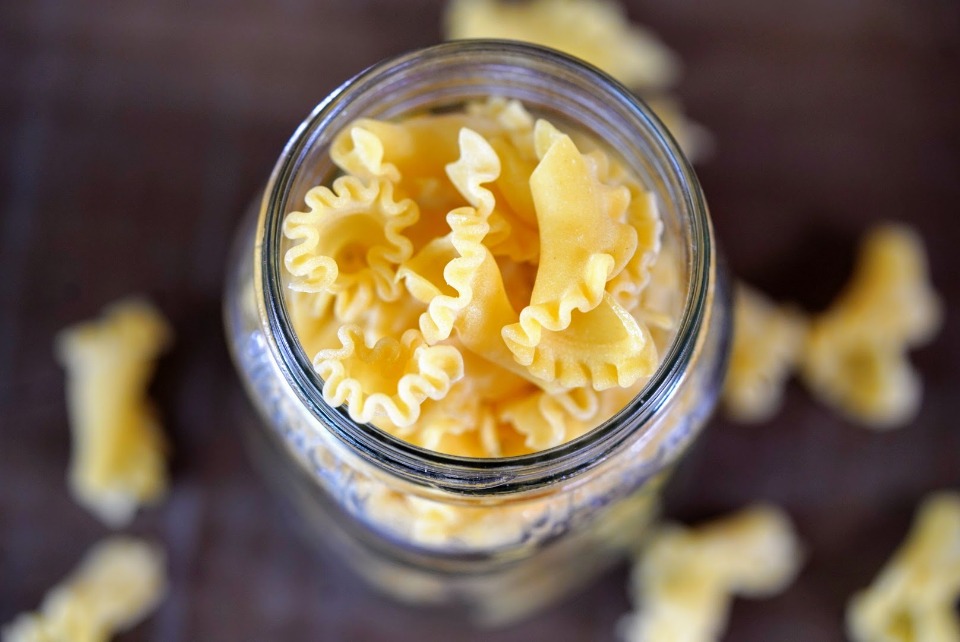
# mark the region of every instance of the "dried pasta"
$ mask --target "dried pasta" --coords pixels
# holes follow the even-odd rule
[[[536,376],[570,387],[591,385],[598,390],[615,386],[627,387],[651,371],[651,363],[656,361],[655,347],[643,329],[606,291],[606,283],[623,270],[637,250],[637,229],[622,221],[631,200],[627,187],[611,187],[603,184],[589,169],[588,163],[569,137],[560,133],[545,121],[538,121],[535,133],[535,142],[540,160],[530,179],[541,237],[540,262],[529,305],[520,312],[518,322],[504,327],[502,337],[518,362],[529,367]]]
[[[106,642],[116,633],[131,628],[151,612],[162,599],[166,585],[163,554],[156,546],[128,537],[115,536],[101,542],[88,552],[81,564],[71,576],[47,594],[39,611],[21,615],[2,630],[2,642]]]
[[[768,506],[755,506],[694,529],[673,525],[660,526],[654,533],[633,570],[632,585],[637,611],[621,620],[620,630],[622,638],[627,641],[680,640],[687,642],[707,642],[718,639],[724,629],[731,600],[734,595],[757,598],[770,596],[782,591],[797,575],[802,557],[799,544],[788,517],[781,510]]]
[[[69,476],[69,486],[76,500],[110,526],[119,527],[129,523],[139,505],[157,501],[166,491],[165,444],[157,416],[145,393],[155,357],[171,343],[173,333],[158,311],[146,302],[131,299],[105,308],[102,319],[79,324],[61,331],[56,340],[56,353],[67,374],[67,399],[73,438],[73,448]]]
[[[915,232],[904,226],[886,225],[872,230],[864,240],[853,276],[845,289],[827,311],[812,318],[801,360],[801,373],[808,387],[821,399],[853,419],[874,428],[889,428],[906,423],[918,411],[922,385],[906,356],[908,348],[920,345],[930,340],[940,325],[941,303],[929,284],[923,243]]]
[[[315,188],[308,193],[309,212],[291,212],[283,226],[289,245],[284,258],[291,290],[287,299],[291,321],[323,382],[323,397],[330,405],[344,405],[353,420],[370,423],[419,447],[462,456],[497,457],[548,449],[580,436],[614,414],[639,391],[658,365],[660,350],[647,325],[648,316],[663,324],[662,337],[669,337],[678,310],[644,299],[650,287],[684,287],[677,268],[658,268],[663,230],[656,201],[621,164],[586,136],[576,134],[591,151],[583,154],[570,136],[543,120],[537,120],[518,101],[495,98],[466,104],[462,111],[420,115],[390,123],[360,119],[335,137],[330,156],[344,173],[331,188]],[[342,247],[355,246],[345,258]]]
[[[942,492],[929,497],[921,507],[906,541],[883,569],[870,587],[854,595],[848,603],[846,614],[847,632],[852,642],[960,642],[960,618],[955,607],[960,594],[960,492]]]
[[[313,362],[317,372],[324,380],[323,399],[332,406],[346,405],[352,420],[364,423],[372,422],[380,415],[385,415],[396,426],[405,428],[411,426],[420,415],[420,406],[427,398],[440,399],[446,395],[451,385],[463,376],[463,362],[459,351],[451,346],[428,346],[418,330],[406,330],[399,341],[389,337],[384,337],[371,346],[365,343],[362,328],[349,324],[341,327],[337,334],[342,347],[338,349],[326,349],[318,352]]]
[[[508,2],[501,0],[453,0],[448,6],[445,23],[446,39],[497,38],[519,40],[554,48],[578,57],[606,71],[629,86],[646,88],[666,86],[673,83],[679,75],[680,61],[653,33],[639,26],[630,24],[622,8],[610,0],[528,0],[524,2]]]
[[[743,284],[739,284],[735,293],[734,320],[735,331],[729,364],[722,396],[727,414],[740,421],[747,422],[761,421],[773,415],[779,406],[785,381],[790,375],[799,359],[805,336],[805,323],[800,314],[791,308],[775,305],[762,294]]]
[[[289,282],[292,289],[307,292],[326,292],[335,295],[335,311],[339,319],[354,320],[371,306],[375,298],[386,301],[396,300],[401,293],[395,277],[397,266],[412,255],[412,244],[401,232],[419,219],[419,212],[415,203],[407,198],[397,202],[393,197],[393,184],[382,179],[365,184],[355,177],[342,177],[335,181],[332,190],[322,186],[313,189],[305,196],[310,212],[292,212],[284,219],[284,234],[296,243],[285,253],[285,267],[294,278]]]
[[[689,159],[696,161],[708,158],[713,148],[713,138],[703,126],[687,118],[678,99],[664,92],[679,79],[680,59],[647,29],[629,23],[622,8],[611,0],[456,0],[448,5],[445,24],[446,39],[501,38],[528,42],[553,48],[582,59],[607,72],[628,86],[640,92],[650,107],[673,134]]]

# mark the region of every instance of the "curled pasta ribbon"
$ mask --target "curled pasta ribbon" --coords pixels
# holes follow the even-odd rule
[[[633,571],[633,591],[638,610],[621,621],[622,636],[627,642],[657,640],[711,641],[719,639],[725,626],[732,596],[765,597],[781,592],[796,576],[802,559],[799,543],[787,516],[775,507],[756,506],[695,529],[689,529],[674,525],[661,527],[654,534]]]
[[[542,159],[530,179],[540,233],[541,250],[539,267],[529,305],[520,312],[519,323],[504,328],[503,337],[520,364],[530,365],[544,328],[555,332],[569,327],[572,311],[587,312],[600,305],[607,281],[621,271],[637,248],[637,231],[618,220],[628,205],[629,193],[626,189],[608,188],[589,173],[588,165],[569,137],[556,131],[548,122],[540,120],[537,124],[537,146]]]
[[[385,416],[395,425],[401,428],[410,427],[419,417],[422,403],[427,399],[440,399],[448,393],[452,384],[463,377],[463,361],[460,352],[454,347],[445,345],[427,346],[418,330],[407,330],[398,341],[390,337],[384,337],[371,346],[366,345],[362,329],[355,325],[345,325],[338,331],[341,348],[319,351],[314,360],[315,370],[324,381],[322,393],[325,401],[332,406],[346,404],[350,418],[359,423],[371,423],[379,416]]]
[[[500,97],[493,96],[482,102],[469,103],[466,110],[469,115],[489,120],[496,124],[503,134],[511,149],[515,151],[519,158],[523,160],[537,162],[533,141],[533,133],[535,120],[519,100],[510,100]]]
[[[531,349],[511,347],[518,362],[529,361],[528,370],[536,379],[555,383],[566,388],[590,386],[599,391],[615,387],[629,387],[642,378],[651,376],[658,364],[658,352],[649,331],[608,295],[604,294],[600,305],[586,313],[573,312],[569,326],[560,332],[544,331],[537,346]],[[504,327],[504,340],[510,344]]]
[[[798,361],[804,343],[806,324],[800,314],[789,308],[775,305],[762,294],[740,283],[736,291],[734,313],[734,336],[729,365],[723,391],[723,399],[727,412],[733,417],[743,422],[761,421],[772,416],[779,406],[784,384]]]
[[[480,402],[474,391],[470,391],[471,400],[460,399],[457,403],[447,405],[445,399],[426,409],[422,418],[423,427],[418,433],[414,442],[427,449],[454,455],[472,457],[498,457],[502,454],[494,415],[490,407]]]
[[[853,642],[955,642],[960,639],[960,621],[955,606],[960,594],[960,492],[942,492],[929,497],[920,509],[908,538],[883,569],[870,587],[854,595],[848,603],[846,614],[847,633]]]
[[[290,320],[304,353],[312,357],[318,351],[336,344],[337,332],[343,323],[332,313],[334,295],[327,292],[314,293],[310,292],[291,291],[286,294],[287,306]]]
[[[663,242],[657,259],[650,268],[648,285],[640,292],[638,307],[631,309],[631,313],[643,323],[665,334],[674,329],[683,309],[685,290],[683,279],[683,268],[675,248],[671,243]]]
[[[537,391],[523,398],[505,403],[500,410],[500,419],[512,425],[517,432],[525,436],[525,445],[533,451],[540,451],[560,445],[582,434],[594,423],[599,407],[597,394],[589,388],[577,388],[563,393],[553,394]]]
[[[156,501],[165,493],[167,485],[165,442],[156,413],[146,396],[147,385],[154,368],[153,360],[172,343],[172,330],[157,310],[145,301],[129,300],[108,306],[101,320],[82,323],[64,330],[57,336],[55,350],[67,373],[67,398],[73,441],[69,478],[71,492],[77,501],[110,526],[119,527],[131,522],[138,505]]]
[[[906,423],[919,409],[921,382],[906,356],[907,350],[931,339],[941,322],[941,303],[929,284],[923,245],[916,233],[902,226],[886,225],[873,230],[864,241],[851,281],[832,306],[825,312],[813,318],[801,359],[801,372],[806,383],[815,394],[853,419],[878,429],[889,428]]]
[[[459,138],[460,130],[466,128],[479,132],[483,136],[495,135],[501,129],[500,125],[488,118],[461,113],[416,116],[399,123],[360,118],[334,138],[330,152],[332,160],[344,172],[364,179],[385,178],[393,182],[403,183],[417,179],[433,179],[443,175],[446,165],[456,160],[462,151]]]
[[[105,642],[117,633],[131,628],[152,611],[161,600],[166,589],[163,553],[153,545],[129,537],[115,536],[102,541],[89,551],[73,574],[46,594],[39,612],[22,614],[2,630],[2,639],[7,642]]]
[[[602,69],[632,87],[660,87],[672,83],[679,75],[680,64],[678,58],[649,30],[629,23],[624,11],[617,3],[607,0],[531,0],[524,2],[507,2],[500,0],[455,0],[449,3],[445,21],[446,39],[495,38],[519,40],[554,48],[580,58]]]
[[[304,352],[311,357],[321,350],[339,347],[338,332],[344,323],[331,310],[334,296],[328,293],[308,293],[292,291],[287,294],[287,303],[291,321]],[[388,336],[400,336],[404,331],[417,327],[419,317],[425,308],[414,301],[399,299],[395,301],[375,300],[355,322],[363,331],[365,338],[375,341]]]
[[[499,158],[501,165],[501,175],[491,187],[497,205],[490,216],[491,229],[484,241],[494,255],[507,257],[516,262],[537,263],[540,252],[540,239],[529,179],[536,166],[536,160],[528,160],[521,157],[515,146],[503,138],[494,138],[489,141]]]
[[[627,215],[628,223],[637,231],[638,237],[637,249],[624,268],[609,284],[607,290],[626,310],[632,311],[640,305],[640,295],[649,282],[651,269],[657,259],[660,252],[663,226],[654,194],[646,191],[636,184],[628,184],[631,194],[631,199]]]
[[[443,280],[455,291],[455,295],[444,293],[438,286],[430,296],[426,287],[416,287],[429,283],[428,279],[411,279],[415,289],[414,296],[429,296],[427,311],[420,318],[421,331],[428,343],[433,344],[448,338],[459,313],[471,304],[473,297],[473,276],[488,253],[482,242],[489,230],[488,218],[494,207],[494,196],[481,185],[494,181],[499,176],[500,166],[497,155],[484,138],[474,131],[465,128],[460,131],[461,158],[446,168],[452,182],[471,205],[452,210],[446,217],[451,230],[447,238],[457,255],[449,260],[443,269]],[[447,248],[436,244],[430,248],[431,259]],[[401,272],[403,278],[412,277],[414,273],[408,269]]]
[[[552,381],[545,381],[532,374],[529,369],[518,364],[499,336],[499,328],[517,321],[517,314],[509,300],[497,262],[488,249],[480,244],[477,251],[483,255],[479,264],[465,275],[459,286],[461,292],[470,293],[465,306],[455,313],[450,323],[462,345],[485,362],[502,368],[497,377],[490,377],[482,387],[478,384],[477,388],[496,392],[495,397],[502,397],[516,391],[519,378],[551,392],[561,392],[564,388]],[[444,276],[448,270],[440,274],[437,266],[450,265],[458,254],[449,235],[431,243],[401,269],[400,273],[413,297],[424,302],[436,301],[442,296],[455,301],[455,296],[441,294],[452,289]],[[433,329],[436,325],[425,325],[425,320],[432,315],[429,310],[420,317],[421,329]]]
[[[334,310],[339,318],[347,320],[355,319],[377,298],[388,301],[397,300],[401,290],[396,281],[396,267],[412,255],[412,244],[401,232],[418,220],[419,212],[416,203],[408,199],[394,201],[392,183],[382,180],[373,180],[367,184],[354,177],[345,176],[334,181],[333,190],[322,186],[311,189],[305,197],[309,212],[292,212],[284,219],[283,230],[286,237],[296,243],[285,253],[285,265],[292,278],[288,286],[293,290],[307,292],[328,292],[336,295]]]

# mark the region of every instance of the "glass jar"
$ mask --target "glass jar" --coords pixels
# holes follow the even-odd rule
[[[641,542],[644,526],[654,517],[660,488],[673,464],[696,436],[716,403],[731,335],[729,286],[718,257],[705,203],[697,179],[673,138],[645,104],[609,77],[579,61],[543,48],[497,41],[460,41],[423,49],[374,66],[338,88],[301,124],[285,147],[259,204],[251,209],[240,230],[230,265],[225,300],[227,338],[242,380],[266,425],[252,434],[254,458],[315,528],[314,532],[377,587],[409,602],[463,606],[477,622],[503,624],[534,611],[604,570]],[[386,119],[450,108],[491,95],[519,99],[530,111],[603,141],[658,199],[666,240],[676,248],[680,278],[675,294],[682,312],[659,368],[639,395],[609,420],[579,438],[547,451],[509,458],[469,459],[423,450],[372,427],[352,422],[344,410],[326,405],[321,396],[322,383],[299,344],[285,304],[281,223],[288,212],[302,206],[307,189],[328,182],[335,173],[328,151],[334,135],[358,117]]]

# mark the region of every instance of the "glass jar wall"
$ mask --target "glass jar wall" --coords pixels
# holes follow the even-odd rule
[[[708,213],[695,174],[664,127],[644,104],[607,76],[571,58],[541,48],[496,41],[462,41],[417,51],[375,66],[345,84],[323,101],[295,132],[278,161],[260,203],[251,209],[240,229],[229,268],[224,307],[228,341],[241,378],[265,425],[250,436],[255,458],[280,491],[293,500],[324,545],[336,548],[357,571],[379,588],[408,602],[463,606],[478,620],[492,625],[512,621],[553,600],[605,569],[641,541],[644,526],[655,514],[660,487],[674,464],[700,430],[717,399],[731,333],[729,287],[715,248]],[[370,426],[351,421],[347,413],[322,401],[322,385],[291,326],[283,268],[282,218],[302,205],[308,189],[329,182],[336,172],[328,154],[333,137],[357,118],[389,119],[451,109],[493,96],[520,100],[533,114],[602,142],[655,195],[663,222],[663,242],[676,258],[679,317],[663,349],[661,364],[642,391],[617,414],[588,433],[556,448],[518,457],[470,459],[423,450]]]

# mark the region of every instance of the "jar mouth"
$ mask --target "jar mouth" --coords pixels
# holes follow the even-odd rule
[[[631,437],[650,437],[651,419],[669,402],[684,376],[707,316],[714,251],[706,204],[696,175],[671,134],[645,103],[618,82],[585,62],[550,49],[511,41],[473,40],[444,43],[407,53],[372,66],[337,88],[299,125],[282,152],[265,191],[256,233],[255,280],[262,327],[269,347],[283,375],[305,407],[342,442],[363,459],[403,479],[450,492],[467,495],[517,493],[570,479],[604,461]],[[343,408],[332,408],[321,399],[322,382],[300,345],[284,302],[282,222],[291,205],[292,186],[304,164],[305,151],[317,142],[319,134],[336,126],[358,95],[384,85],[409,95],[394,95],[395,110],[403,111],[417,94],[404,80],[415,67],[429,73],[432,66],[462,64],[464,83],[476,82],[475,90],[483,92],[485,78],[488,94],[495,92],[498,80],[513,72],[548,83],[589,83],[596,99],[617,116],[610,125],[613,134],[625,124],[643,131],[674,189],[672,196],[682,216],[685,241],[689,243],[687,295],[675,337],[648,384],[619,412],[584,435],[550,449],[523,455],[498,458],[468,458],[422,449],[370,425],[354,423]],[[452,98],[464,95],[463,86],[452,83],[447,90]]]

